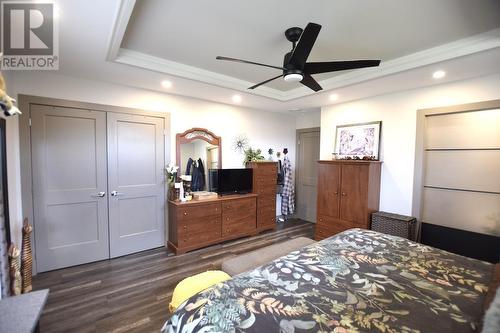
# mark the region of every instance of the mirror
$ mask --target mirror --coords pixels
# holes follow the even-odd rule
[[[201,175],[204,181],[191,182],[191,191],[208,191],[208,170],[222,168],[221,138],[204,128],[193,128],[181,133],[176,134],[176,159],[179,166],[179,176],[188,174],[193,176],[193,180],[197,178]],[[193,175],[197,173],[197,177]]]

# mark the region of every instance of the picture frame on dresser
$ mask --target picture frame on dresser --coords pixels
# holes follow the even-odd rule
[[[352,124],[337,125],[336,130],[334,152],[337,159],[361,159],[364,157],[373,157],[374,160],[379,160],[379,156],[382,122],[383,121],[374,121],[370,122]]]

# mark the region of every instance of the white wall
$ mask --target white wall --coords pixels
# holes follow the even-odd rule
[[[321,123],[321,108],[319,108],[315,109],[307,110],[303,112],[297,113],[295,118],[296,120],[296,129],[312,128],[316,127],[320,127]]]
[[[500,74],[479,78],[380,96],[337,105],[323,107],[321,113],[321,159],[330,159],[334,148],[335,132],[336,125],[382,120],[382,130],[380,158],[383,162],[382,169],[380,210],[403,214],[411,215],[412,207],[413,182],[416,135],[416,111],[420,109],[438,107],[497,99],[500,99]]]
[[[175,134],[193,127],[199,127],[206,128],[222,137],[222,163],[225,168],[236,168],[243,167],[243,155],[234,152],[232,145],[235,137],[239,134],[246,134],[252,147],[262,149],[263,153],[267,158],[267,149],[272,148],[276,151],[288,147],[291,161],[295,161],[295,115],[269,112],[247,108],[216,103],[200,100],[96,81],[92,81],[50,73],[29,71],[30,72],[17,72],[11,76],[8,85],[8,91],[11,96],[23,94],[127,107],[171,113],[171,160],[175,160]],[[11,212],[11,222],[14,239],[20,240],[20,230],[22,219],[20,181],[18,123],[17,117],[8,120],[8,143],[9,201]]]

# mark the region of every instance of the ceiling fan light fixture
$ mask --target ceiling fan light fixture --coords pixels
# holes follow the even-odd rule
[[[222,56],[216,56],[216,60],[221,60],[253,65],[277,69],[282,71],[282,74],[253,85],[247,89],[253,90],[258,87],[283,77],[285,82],[299,82],[315,92],[322,91],[321,85],[313,78],[312,74],[317,74],[356,69],[368,67],[375,67],[380,65],[381,60],[356,60],[338,61],[316,62],[307,62],[310,53],[315,43],[321,29],[321,25],[309,22],[304,29],[297,27],[288,28],[285,32],[286,39],[292,43],[292,50],[284,55],[283,66],[275,66],[241,59]]]
[[[298,82],[302,81],[303,77],[303,75],[299,73],[289,73],[291,74],[287,74],[284,76],[284,80],[287,82]]]

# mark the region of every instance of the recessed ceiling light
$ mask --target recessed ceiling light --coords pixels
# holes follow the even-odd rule
[[[161,82],[162,87],[168,89],[172,87],[172,82],[167,80],[165,80]]]
[[[446,72],[442,70],[437,70],[439,71],[435,71],[432,76],[433,76],[434,79],[440,79],[444,77],[445,77],[446,73]]]
[[[331,94],[329,97],[330,100],[333,101],[337,101],[339,99],[339,95],[337,94]]]
[[[233,95],[232,100],[235,103],[240,103],[242,100],[241,96],[239,95]]]

